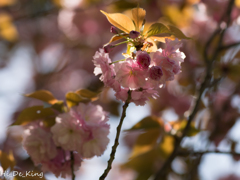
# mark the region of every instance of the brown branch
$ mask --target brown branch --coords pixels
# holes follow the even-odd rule
[[[74,156],[73,151],[70,152],[71,158],[71,170],[72,176],[72,180],[75,180],[74,167]]]
[[[109,158],[107,167],[102,175],[99,179],[100,180],[104,180],[108,174],[112,167],[111,168],[113,160],[115,159],[115,155],[117,147],[119,144],[119,140],[121,129],[123,122],[123,121],[126,116],[126,110],[130,102],[131,98],[131,92],[129,89],[128,94],[128,98],[123,106],[123,109],[121,117],[119,124],[117,128],[117,132],[114,145],[112,147],[112,151],[110,155],[110,160]]]
[[[240,156],[240,153],[235,152],[231,152],[230,150],[230,152],[226,151],[219,151],[215,150],[217,151],[195,151],[197,152],[191,151],[180,151],[179,150],[178,155],[185,156],[189,155],[191,156],[195,155],[193,156],[199,155],[210,154],[214,153],[215,154],[226,154],[236,156]]]
[[[172,162],[178,154],[179,149],[182,141],[184,137],[185,137],[196,114],[201,101],[201,97],[206,87],[208,87],[209,82],[211,78],[211,74],[213,63],[217,57],[219,53],[220,49],[223,39],[224,33],[226,29],[225,29],[221,31],[220,27],[219,25],[219,29],[216,30],[212,35],[206,45],[205,48],[204,52],[205,60],[207,66],[206,75],[204,80],[199,90],[198,97],[195,104],[194,108],[192,112],[188,118],[188,121],[186,126],[183,131],[182,135],[178,138],[176,140],[173,152],[171,154],[165,162],[161,168],[156,174],[154,180],[162,180],[166,179],[166,173]],[[219,32],[221,32],[218,43],[218,45],[211,59],[211,61],[208,60],[207,51],[208,48],[214,38]],[[230,0],[226,13],[226,14],[223,15],[222,20],[223,20],[225,16],[228,17],[227,23],[227,27],[229,26],[230,22],[230,16],[231,12],[234,2],[234,0]]]
[[[237,43],[230,44],[223,46],[220,47],[219,50],[226,50],[233,47],[240,45],[240,42],[235,42]]]

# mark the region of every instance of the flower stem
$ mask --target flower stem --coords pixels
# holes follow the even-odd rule
[[[75,180],[74,167],[74,156],[73,151],[70,152],[71,158],[71,168],[72,176],[72,180]]]
[[[108,64],[110,65],[121,61],[125,61],[125,59],[120,59],[122,60],[118,60],[111,63]]]
[[[128,97],[124,105],[123,104],[123,109],[121,117],[119,124],[117,128],[117,132],[114,145],[112,146],[112,150],[110,156],[110,158],[109,158],[107,167],[102,175],[99,179],[100,180],[104,180],[108,174],[112,167],[111,168],[112,164],[113,160],[114,160],[117,147],[119,144],[119,140],[121,129],[123,122],[123,121],[126,116],[126,110],[130,102],[131,98],[131,92],[129,89],[128,93]]]
[[[122,42],[121,42],[117,44],[113,45],[116,46],[121,45],[122,44],[130,42],[128,41],[124,41]]]

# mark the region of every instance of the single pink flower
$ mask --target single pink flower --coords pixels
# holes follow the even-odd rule
[[[115,95],[117,99],[122,101],[125,102],[127,100],[128,96],[128,94],[129,88],[123,88],[118,91],[116,91]]]
[[[57,153],[57,149],[52,139],[52,135],[51,135],[50,131],[47,130],[42,128],[40,126],[36,128],[28,127],[30,128],[25,131],[25,135],[23,141],[23,146],[33,161],[35,165],[39,164],[42,161],[51,159],[55,157]]]
[[[118,63],[116,70],[116,79],[120,84],[122,86],[126,88],[135,89],[137,89],[144,86],[146,84],[146,80],[147,72],[140,68],[136,61],[129,58],[125,61],[120,63]]]

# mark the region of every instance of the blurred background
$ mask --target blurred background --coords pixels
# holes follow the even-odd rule
[[[128,15],[131,9],[138,5],[146,10],[146,23],[160,22],[175,25],[187,36],[193,39],[184,41],[181,49],[186,55],[185,61],[182,65],[182,71],[176,78],[159,91],[160,98],[150,101],[143,107],[131,104],[127,111],[127,116],[124,122],[123,129],[128,129],[147,116],[153,116],[163,123],[161,137],[166,137],[164,133],[175,135],[182,128],[178,125],[190,114],[196,98],[196,92],[204,77],[206,69],[203,52],[206,43],[213,33],[218,27],[226,28],[226,20],[221,18],[230,0],[146,0],[138,1],[118,0],[17,0],[0,0],[0,149],[6,152],[12,151],[19,170],[33,170],[33,163],[21,146],[21,129],[8,128],[16,119],[18,114],[25,108],[42,102],[24,97],[23,95],[37,90],[44,89],[51,91],[57,99],[65,100],[65,94],[69,91],[85,88],[95,91],[102,89],[101,97],[95,102],[102,105],[105,111],[110,111],[111,132],[109,136],[111,140],[106,151],[102,157],[85,160],[77,174],[77,179],[96,180],[102,174],[109,156],[115,135],[122,103],[116,100],[112,89],[104,88],[98,77],[94,76],[92,58],[97,50],[109,41],[113,34],[110,33],[110,24],[100,10],[110,13],[124,13]],[[206,89],[202,98],[201,106],[194,121],[194,133],[185,138],[182,147],[191,151],[213,151],[232,152],[230,153],[219,153],[189,154],[175,158],[169,171],[168,180],[175,180],[185,179],[194,180],[240,180],[240,168],[239,155],[232,155],[240,151],[240,121],[239,117],[240,107],[240,44],[240,0],[235,0],[230,16],[232,21],[224,34],[223,45],[235,44],[229,48],[222,48],[221,52],[214,62],[211,84]],[[141,132],[137,131],[122,132],[120,144],[112,170],[107,179],[122,180],[138,180],[151,179],[165,160],[174,145],[172,136],[161,144],[166,153],[154,156],[150,160],[146,151],[132,157],[132,153]],[[125,49],[124,45],[114,49],[110,56],[114,60],[123,59],[121,54]],[[45,175],[46,179],[57,179],[50,173]],[[211,46],[208,51],[210,57],[212,51]]]

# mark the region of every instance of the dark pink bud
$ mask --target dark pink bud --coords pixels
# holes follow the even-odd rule
[[[144,51],[138,51],[136,55],[137,55],[136,60],[137,58],[137,62],[140,67],[144,69],[148,69],[149,65],[150,65],[151,59],[148,53]]]
[[[104,52],[107,53],[111,52],[115,46],[109,44],[109,45],[104,46],[103,49],[104,47]]]
[[[161,67],[157,66],[154,66],[149,69],[149,74],[150,78],[157,81],[160,80],[163,75],[163,73]]]
[[[140,34],[140,33],[136,31],[132,31],[129,33],[129,37],[133,39],[137,38]]]
[[[116,27],[115,26],[111,26],[110,32],[114,34],[118,34],[118,31]]]

